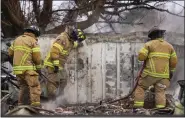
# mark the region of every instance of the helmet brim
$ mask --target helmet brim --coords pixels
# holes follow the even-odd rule
[[[159,30],[155,30],[149,33],[148,36],[149,37],[150,37],[154,34],[160,32],[161,33],[165,33],[167,31],[165,30],[157,29]]]

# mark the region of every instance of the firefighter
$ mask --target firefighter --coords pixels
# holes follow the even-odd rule
[[[18,81],[20,88],[18,100],[18,105],[23,105],[24,103],[24,98],[27,88],[29,91],[29,102],[28,104],[32,106],[39,107],[41,106],[40,101],[40,97],[41,91],[39,79],[38,77],[40,72],[41,66],[41,57],[40,48],[38,44],[38,39],[36,38],[40,35],[40,31],[38,27],[33,25],[26,28],[24,30],[24,34],[16,38],[13,43],[8,50],[9,54],[9,56],[13,57],[13,72],[16,76],[18,79]]]
[[[134,94],[134,109],[141,108],[144,106],[144,92],[149,86],[154,85],[155,91],[155,107],[158,108],[164,108],[166,107],[166,103],[165,90],[169,87],[170,83],[170,79],[171,79],[175,70],[177,62],[177,58],[176,53],[172,45],[165,41],[164,40],[164,36],[165,30],[162,30],[156,27],[154,27],[149,31],[148,36],[151,39],[143,45],[145,46],[141,48],[138,55],[138,60],[141,61],[146,61],[146,64],[140,78]]]
[[[56,39],[52,45],[50,52],[49,52],[44,61],[44,64],[47,75],[49,81],[47,83],[47,89],[48,99],[56,99],[56,91],[60,84],[60,89],[61,89],[60,93],[62,93],[64,89],[67,84],[67,80],[65,79],[60,79],[58,82],[57,75],[59,73],[59,69],[61,73],[63,69],[65,64],[68,56],[70,52],[72,49],[77,47],[78,43],[79,43],[86,39],[86,37],[83,32],[82,30],[73,28],[72,26],[66,26],[65,31],[60,34]]]

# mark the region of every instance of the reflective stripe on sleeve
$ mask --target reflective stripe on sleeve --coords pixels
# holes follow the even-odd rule
[[[60,51],[61,53],[63,49],[63,48],[64,47],[58,44],[59,43],[54,43],[53,46],[57,47]]]
[[[53,63],[55,65],[59,65],[59,60],[54,60]]]
[[[37,70],[38,69],[41,69],[42,67],[41,63],[40,65],[36,65]]]
[[[174,52],[169,56],[173,57],[177,57],[176,53]]]
[[[148,50],[147,49],[143,47],[143,48],[138,52],[143,53],[146,57],[148,53]]]
[[[40,48],[38,47],[34,48],[32,48],[32,51],[35,52],[40,52]]]
[[[170,71],[173,72],[175,71],[175,68],[171,68]]]

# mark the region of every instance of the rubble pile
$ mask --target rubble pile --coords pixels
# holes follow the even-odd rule
[[[170,102],[174,101],[171,98],[173,97],[170,95],[166,95],[168,96],[167,103],[168,104],[166,109],[147,109],[145,108],[137,110],[136,114],[133,110],[133,99],[134,98],[130,97],[127,99],[122,100],[112,103],[107,102],[106,100],[102,101],[101,100],[99,104],[90,104],[72,105],[63,105],[56,108],[52,110],[47,110],[43,108],[38,108],[34,107],[30,108],[31,110],[29,113],[35,111],[36,113],[31,114],[34,115],[53,115],[57,116],[64,115],[76,115],[80,116],[93,115],[133,115],[131,116],[136,115],[172,115],[174,109],[172,105],[174,104]],[[147,107],[151,106],[151,104],[147,103],[146,102],[145,107]],[[9,115],[13,114],[17,114],[15,113],[8,113]],[[27,108],[26,106],[27,110],[30,110]],[[23,112],[26,113],[28,112]],[[148,104],[149,106],[147,106]],[[23,115],[25,115],[24,113]],[[36,110],[33,110],[34,109]]]
[[[155,108],[155,97],[152,93],[148,92],[145,97],[145,104],[143,109],[139,109],[136,113],[133,109],[133,105],[134,101],[133,96],[128,97],[127,99],[119,100],[115,102],[111,102],[115,100],[111,99],[107,99],[103,100],[98,103],[94,104],[83,104],[77,105],[79,104],[73,105],[60,105],[57,107],[50,110],[45,109],[44,106],[41,108],[26,106],[18,106],[13,109],[9,110],[9,112],[5,114],[10,116],[15,115],[29,115],[33,116],[38,115],[52,115],[56,116],[67,115],[79,115],[83,116],[90,115],[132,115],[172,115],[174,110],[174,101],[172,95],[167,94],[167,108],[165,109],[152,109]]]

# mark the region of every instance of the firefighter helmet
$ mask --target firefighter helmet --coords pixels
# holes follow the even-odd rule
[[[72,33],[73,40],[76,41],[81,42],[86,39],[86,37],[84,33],[81,29],[74,29]]]
[[[36,37],[40,36],[40,30],[38,26],[32,25],[24,29],[24,32],[30,32],[34,34],[35,34]]]
[[[153,28],[150,30],[149,29],[148,36],[149,38],[153,38],[153,36],[157,34],[162,34],[163,36],[166,30],[159,29],[158,27],[155,27]]]

